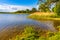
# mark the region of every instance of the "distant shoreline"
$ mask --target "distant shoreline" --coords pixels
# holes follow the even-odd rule
[[[8,12],[0,12],[0,14],[30,14],[28,13],[20,13]]]

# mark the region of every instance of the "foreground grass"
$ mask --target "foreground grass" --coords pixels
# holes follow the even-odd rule
[[[13,39],[8,39],[11,40],[60,40],[60,26],[56,27],[58,28],[58,32],[53,33],[48,31],[46,33],[44,30],[44,32],[40,30],[40,33],[39,30],[37,31],[32,27],[26,27],[22,33],[21,35],[16,35],[18,36],[11,38]]]
[[[27,17],[30,18],[38,20],[60,20],[60,17],[56,14],[54,13],[50,13],[46,12],[47,13],[43,12],[38,12],[31,14]]]

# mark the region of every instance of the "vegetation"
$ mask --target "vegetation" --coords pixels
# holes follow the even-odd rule
[[[59,5],[60,0],[38,0],[42,3],[39,4],[39,9],[38,7],[39,10],[38,11],[41,11],[39,12],[36,11],[38,10],[36,8],[32,8],[32,10],[30,10],[28,9],[15,12],[16,13],[33,13],[35,14],[31,14],[29,17],[29,18],[41,20],[41,19],[45,19],[48,20],[46,19],[53,20],[60,20],[60,3]],[[53,33],[55,32],[46,31],[38,30],[38,31],[33,27],[25,27],[25,28],[21,35],[18,35],[14,38],[8,40],[60,40],[60,26],[58,26],[57,28],[56,26],[57,32]],[[52,5],[54,5],[53,9],[52,7],[51,9]],[[35,13],[33,12],[37,12],[37,13]]]
[[[49,32],[48,30],[47,32],[44,32],[44,34],[43,34],[43,31],[41,31],[39,32],[34,29],[34,27],[26,27],[24,30],[21,35],[17,35],[16,37],[9,40],[60,40],[60,26],[57,27],[58,28],[58,32],[53,33],[53,32]],[[44,35],[44,34],[46,34]],[[41,34],[42,34],[42,35]],[[44,35],[44,36],[43,36]],[[46,36],[45,36],[46,35]]]
[[[57,3],[59,4],[58,2],[59,2],[59,0],[39,0],[40,4],[39,4],[39,9],[40,11],[47,12],[48,11],[49,12],[49,11],[52,11],[50,10],[53,4],[54,6],[57,5]],[[56,4],[54,5],[54,4]],[[59,5],[58,6],[59,6]]]
[[[32,13],[37,12],[37,9],[36,8],[32,8],[30,11],[29,9],[17,11],[14,13]]]
[[[60,3],[59,5],[60,1],[60,0],[38,0],[40,1],[39,8],[38,8],[40,12],[36,12],[36,13],[30,15],[29,18],[41,20],[41,19],[45,19],[48,20],[46,19],[53,20],[60,20]],[[54,33],[47,31],[45,35],[47,36],[41,36],[41,33],[40,36],[39,35],[37,39],[36,38],[35,36],[34,39],[27,39],[26,37],[26,40],[56,40],[60,40],[60,26],[56,27],[56,28],[58,31]],[[51,9],[52,5],[54,5],[53,9],[52,7]],[[38,31],[37,33],[39,34]],[[43,33],[42,35],[44,35]],[[42,31],[41,32],[42,34]],[[29,38],[29,37],[28,36],[28,38]],[[33,38],[33,37],[32,36],[32,38]],[[25,40],[25,39],[24,38],[24,40]]]
[[[60,20],[60,3],[59,5],[60,1],[60,0],[39,0],[40,4],[39,2],[39,8],[38,8],[40,12],[38,13],[34,13],[29,16],[29,18],[41,20],[41,19],[52,20],[57,20],[55,19]],[[53,8],[53,6],[54,6],[54,7]],[[38,15],[37,16],[37,14],[38,14]],[[46,14],[47,14],[47,15],[46,16]]]
[[[38,0],[41,2],[39,6],[39,11],[42,12],[52,12],[50,11],[57,13],[58,17],[60,14],[60,0]],[[55,7],[53,7],[51,11],[51,8],[53,6]]]
[[[59,17],[56,13],[54,14],[55,13],[43,12],[37,12],[33,14],[31,14],[27,17],[32,19],[39,20],[60,20],[60,15]]]
[[[34,13],[34,12],[38,11],[37,10],[33,8],[32,11],[29,11],[27,8],[26,12],[28,13],[32,12],[30,13],[33,13],[35,14],[31,14],[29,17],[29,18],[38,19],[38,20],[43,19],[45,19],[54,20],[52,19],[56,20],[56,18],[59,18],[60,21],[60,3],[59,5],[60,0],[38,0],[42,3],[39,4],[39,8],[38,8],[40,12],[41,13],[37,12],[38,13]],[[25,28],[23,33],[21,35],[15,36],[17,37],[13,40],[60,40],[60,26],[58,26],[57,28],[56,26],[57,32],[44,31],[44,32],[40,30],[38,31],[37,31],[32,27],[27,27]],[[52,7],[51,9],[52,5],[54,5],[53,9]]]
[[[59,14],[60,16],[60,3],[59,5],[60,1],[56,3],[58,4],[55,5],[54,12],[56,12],[58,16]]]

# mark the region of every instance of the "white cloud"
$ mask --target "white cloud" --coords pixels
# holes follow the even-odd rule
[[[30,6],[26,6],[16,5],[12,5],[4,4],[0,4],[0,12],[15,12],[13,11],[21,10],[32,9],[32,7]]]

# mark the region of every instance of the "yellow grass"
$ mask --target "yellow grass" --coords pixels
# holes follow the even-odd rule
[[[45,15],[43,16],[55,15],[53,12],[36,12],[30,15],[39,15],[37,16]]]
[[[52,12],[36,12],[34,13],[29,15],[30,18],[35,19],[36,19],[40,20],[38,19],[42,20],[40,19],[44,20],[44,19],[47,20],[60,20],[60,18],[48,17],[51,16],[56,16],[56,14]],[[36,17],[35,18],[35,16],[36,16]],[[43,16],[44,16],[44,17],[43,18]],[[41,17],[42,18],[40,18],[40,17]]]

